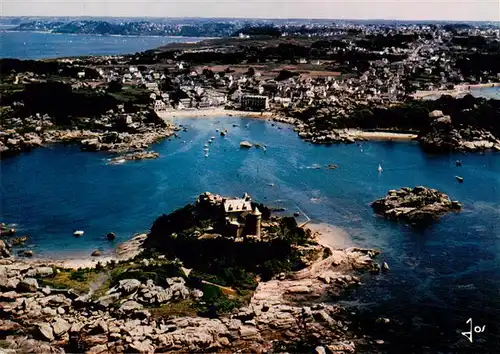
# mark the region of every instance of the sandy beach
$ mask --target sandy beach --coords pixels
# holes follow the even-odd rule
[[[273,114],[272,112],[254,112],[248,111],[226,110],[223,108],[215,108],[211,109],[201,109],[185,110],[163,111],[156,112],[161,119],[167,120],[175,118],[195,118],[228,117],[234,116],[245,117],[260,119],[267,119],[272,118]]]
[[[351,137],[355,139],[360,139],[360,138],[369,140],[374,141],[378,141],[376,140],[383,141],[391,140],[404,141],[413,140],[417,138],[417,134],[404,133],[394,132],[379,132],[355,130],[349,130],[348,132]]]
[[[341,248],[343,249],[354,246],[349,235],[347,232],[340,228],[326,223],[310,223],[304,228],[307,228],[314,232],[318,234],[318,242],[322,245],[336,249]]]

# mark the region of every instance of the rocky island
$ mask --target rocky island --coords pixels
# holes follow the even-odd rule
[[[437,220],[443,215],[449,212],[461,210],[461,206],[459,202],[451,200],[449,196],[437,190],[421,186],[412,188],[404,187],[398,190],[390,190],[385,198],[379,199],[372,203],[372,207],[376,213],[383,216],[388,219],[403,221],[413,226],[420,226],[427,225]]]
[[[0,334],[3,346],[16,352],[47,353],[82,352],[92,353],[208,351],[219,352],[235,351],[276,352],[299,347],[329,353],[354,352],[358,342],[371,343],[371,339],[356,334],[350,327],[348,317],[342,308],[334,304],[334,299],[345,289],[360,284],[364,272],[377,273],[381,267],[373,259],[379,252],[354,248],[335,249],[321,242],[321,235],[298,225],[293,217],[274,217],[266,206],[253,202],[248,195],[238,198],[225,198],[205,192],[194,203],[156,220],[147,236],[140,238],[141,251],[134,258],[97,264],[94,268],[69,269],[59,263],[39,261],[26,262],[3,255],[0,268]],[[314,301],[325,296],[333,299],[327,304]]]

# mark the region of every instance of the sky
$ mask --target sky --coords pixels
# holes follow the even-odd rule
[[[131,0],[1,0],[0,13],[4,16],[99,16],[122,17],[201,17],[275,18],[348,19],[385,19],[418,20],[500,21],[500,0],[329,0],[205,0],[147,0],[143,1]]]

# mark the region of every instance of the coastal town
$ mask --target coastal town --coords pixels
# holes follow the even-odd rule
[[[104,36],[197,36],[197,41],[173,42],[161,47],[123,55],[94,55],[36,60],[0,58],[0,164],[11,173],[0,186],[6,196],[0,208],[0,353],[168,353],[191,352],[244,353],[313,353],[317,354],[422,352],[421,340],[401,335],[408,330],[431,337],[424,351],[459,351],[465,346],[443,328],[453,322],[427,324],[450,306],[441,293],[459,293],[459,304],[476,285],[472,279],[449,282],[450,275],[468,273],[458,261],[490,266],[498,222],[497,159],[500,148],[500,30],[497,23],[477,23],[230,19],[96,20],[25,17],[13,21],[12,33],[43,31],[58,34]],[[57,253],[80,246],[79,257],[67,259]],[[420,303],[433,302],[428,313],[420,313]],[[53,259],[43,247],[53,241]],[[387,292],[396,282],[400,293]],[[29,202],[39,196],[43,207]],[[55,153],[39,158],[35,151]],[[387,305],[373,311],[379,301]],[[190,125],[195,119],[206,125]],[[435,343],[445,338],[447,346]],[[495,307],[490,314],[497,321]]]
[[[2,59],[3,94],[1,151],[3,156],[58,140],[81,140],[83,150],[130,151],[143,148],[156,140],[174,134],[173,127],[166,127],[174,116],[240,114],[244,111],[294,125],[300,137],[315,143],[353,142],[364,139],[358,130],[364,130],[367,137],[374,136],[369,132],[409,132],[411,137],[424,136],[430,128],[427,114],[436,110],[452,117],[448,125],[429,145],[441,146],[443,141],[458,140],[447,145],[453,150],[467,150],[500,149],[498,123],[487,118],[499,112],[498,100],[470,99],[464,96],[480,88],[495,90],[500,80],[498,64],[499,29],[494,27],[478,28],[463,26],[414,25],[409,27],[347,25],[335,27],[335,33],[322,33],[320,37],[282,35],[278,37],[241,35],[237,38],[206,40],[192,44],[174,45],[133,55],[68,58],[36,63]],[[55,80],[71,96],[85,96],[89,103],[100,101],[95,110],[90,113],[73,106],[53,113],[74,116],[81,121],[83,129],[75,137],[73,132],[68,136],[51,128],[55,118],[47,107],[22,107],[28,104],[19,89],[51,86]],[[469,102],[465,109],[486,112],[485,122],[454,116],[465,113],[444,98],[450,96]],[[146,115],[155,115],[148,124],[144,125]],[[57,100],[58,90],[53,90],[52,99]],[[153,136],[144,139],[146,131]],[[28,116],[19,117],[16,112]]]

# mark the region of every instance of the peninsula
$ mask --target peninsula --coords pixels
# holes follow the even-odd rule
[[[241,198],[228,198],[206,192],[199,196],[196,202],[167,215],[160,216],[153,224],[149,234],[134,239],[135,247],[121,246],[122,252],[130,256],[99,263],[93,268],[71,269],[61,263],[38,261],[28,262],[9,257],[1,258],[0,329],[3,338],[2,347],[37,353],[83,352],[92,353],[208,351],[278,351],[300,347],[332,352],[354,352],[357,344],[376,345],[373,339],[355,336],[355,328],[350,328],[348,314],[338,305],[314,302],[324,296],[334,299],[346,289],[360,284],[364,273],[378,273],[389,266],[379,264],[373,259],[379,252],[354,248],[337,250],[327,244],[323,235],[297,225],[294,217],[275,217],[265,205],[255,203],[247,193]]]

